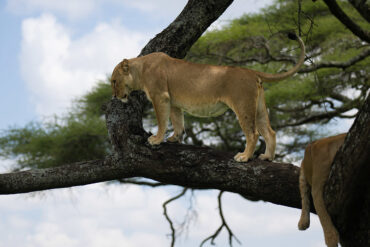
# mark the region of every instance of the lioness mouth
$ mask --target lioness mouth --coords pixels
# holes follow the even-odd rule
[[[120,100],[125,103],[127,103],[128,99],[128,96],[126,95],[124,95]]]

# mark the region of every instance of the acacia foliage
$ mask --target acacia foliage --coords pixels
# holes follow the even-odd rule
[[[43,168],[71,163],[78,161],[97,159],[102,159],[109,153],[110,147],[105,122],[101,108],[102,103],[108,100],[111,94],[109,85],[105,82],[99,82],[93,90],[74,103],[74,108],[67,114],[63,116],[56,116],[48,119],[43,122],[32,122],[23,127],[12,127],[2,131],[0,139],[0,157],[11,159],[15,159],[18,163],[14,170],[25,168]]]
[[[296,21],[297,6],[296,1],[277,1],[260,13],[242,16],[204,34],[191,49],[186,59],[195,62],[222,65],[240,66],[273,73],[289,69],[295,62],[299,53],[296,42],[288,40],[280,31],[292,30],[298,33],[300,28],[307,47],[307,60],[300,73],[279,83],[264,84],[266,91],[266,99],[273,128],[278,131],[279,137],[284,136],[285,141],[284,145],[280,142],[279,157],[302,150],[306,143],[322,134],[322,128],[317,128],[318,124],[324,124],[335,118],[352,118],[354,114],[347,111],[359,109],[369,88],[370,62],[369,55],[364,55],[359,59],[355,60],[370,48],[350,32],[333,16],[321,1],[313,4],[309,1],[303,1],[300,25]],[[110,152],[110,147],[101,106],[111,98],[109,78],[104,82],[99,82],[93,90],[74,103],[74,108],[65,116],[56,117],[49,121],[31,123],[22,128],[14,127],[3,131],[0,138],[1,157],[15,158],[18,164],[17,168],[32,167],[42,168],[91,159],[101,159]],[[185,142],[197,145],[211,145],[219,149],[234,151],[244,149],[244,137],[233,113],[229,111],[221,117],[200,119],[186,115],[186,129]],[[370,27],[368,23],[360,18],[355,10],[346,3],[341,1],[342,8],[365,29]],[[150,107],[146,112],[145,128],[150,129],[156,124],[154,115]],[[326,128],[324,135],[329,135]]]
[[[278,135],[291,138],[284,145],[280,145],[280,154],[288,153],[301,150],[307,142],[322,135],[327,136],[336,132],[329,129],[334,125],[323,126],[331,121],[338,122],[338,119],[352,118],[364,101],[370,85],[370,47],[354,35],[333,16],[323,2],[319,1],[314,4],[309,1],[302,1],[302,10],[299,23],[297,23],[297,1],[278,1],[258,14],[247,15],[231,21],[222,27],[208,32],[200,38],[187,55],[187,59],[197,62],[221,65],[241,66],[272,73],[281,72],[287,70],[295,63],[299,53],[298,44],[294,41],[290,41],[286,36],[286,31],[300,32],[306,46],[306,61],[299,73],[292,77],[277,83],[264,83],[266,100],[273,129],[278,130]],[[241,133],[234,115],[228,120],[229,127],[220,131],[217,123],[205,122],[209,136],[222,136],[220,144],[225,147],[234,146],[239,150],[242,143],[235,143],[235,140],[241,140]],[[341,7],[365,29],[370,29],[370,24],[365,20],[347,2],[341,1]],[[224,117],[219,121],[225,121]]]

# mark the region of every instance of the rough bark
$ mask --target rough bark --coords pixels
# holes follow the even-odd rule
[[[325,198],[328,209],[340,233],[342,246],[344,247],[357,246],[370,246],[370,146],[370,97],[368,97],[364,104],[348,134],[342,147],[335,157],[329,179],[325,188]]]
[[[186,6],[177,18],[165,29],[147,44],[141,51],[140,55],[145,55],[154,52],[164,52],[173,57],[179,58],[183,58],[192,45],[201,35],[227,8],[234,0],[209,0],[205,1],[193,0],[189,0]]]

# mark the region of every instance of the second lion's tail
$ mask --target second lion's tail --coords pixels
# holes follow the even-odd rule
[[[309,227],[310,223],[310,200],[311,188],[306,179],[304,169],[305,165],[312,166],[311,161],[312,163],[311,156],[311,144],[309,144],[306,148],[303,161],[302,162],[300,170],[299,182],[299,186],[301,198],[302,206],[301,216],[298,225],[299,230],[305,230]]]

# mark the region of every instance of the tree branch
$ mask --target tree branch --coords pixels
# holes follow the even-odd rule
[[[366,58],[370,55],[370,49],[365,49],[358,55],[345,62],[322,62],[317,64],[313,64],[313,66],[303,68],[298,71],[298,73],[308,73],[323,68],[338,68],[345,69],[355,64],[360,61],[364,60]]]
[[[355,35],[361,39],[369,43],[370,43],[370,32],[364,30],[354,22],[352,20],[340,7],[337,3],[336,0],[324,0],[324,1],[333,15]]]
[[[140,55],[144,55],[158,51],[164,52],[172,57],[181,58],[185,57],[186,53],[195,42],[201,35],[227,8],[234,0],[208,0],[204,1],[196,0],[189,0],[186,6],[177,18],[173,22],[146,45],[141,51]]]
[[[164,143],[159,147],[153,149],[147,145],[123,160],[117,160],[108,156],[106,160],[91,161],[67,165],[61,167],[0,174],[0,194],[6,194],[25,193],[35,191],[76,186],[131,177],[143,177],[156,180],[167,184],[171,184],[198,189],[218,189],[238,193],[247,198],[253,198],[291,207],[300,208],[300,198],[298,188],[298,180],[299,168],[290,164],[254,160],[245,164],[234,162],[232,153],[220,152],[207,147],[197,147],[189,145],[172,144]]]
[[[203,55],[203,57],[217,58],[222,60],[226,64],[237,66],[245,66],[250,63],[255,62],[262,64],[266,64],[272,62],[286,62],[294,64],[296,62],[294,57],[282,55],[278,56],[272,56],[266,43],[264,45],[266,52],[265,56],[258,55],[252,56],[247,57],[249,58],[241,59],[235,59],[229,56],[212,53],[209,52]],[[370,56],[370,49],[364,49],[361,53],[346,61],[342,62],[335,62],[337,61],[315,63],[311,66],[301,68],[297,73],[308,73],[324,68],[338,68],[345,69],[365,59]],[[195,54],[191,54],[190,57],[200,57]]]
[[[370,22],[370,6],[367,2],[367,0],[348,0],[353,6],[362,16],[365,19],[369,22]]]
[[[81,162],[53,168],[28,170],[28,171],[15,172],[11,173],[0,174],[0,194],[9,194],[24,193],[49,189],[60,188],[89,184],[112,180],[125,177],[131,177],[131,173],[129,167],[120,167],[118,163],[113,161],[110,157],[104,160],[100,160]]]
[[[178,199],[184,195],[186,194],[187,188],[183,188],[182,192],[166,201],[163,204],[163,213],[167,221],[169,222],[171,231],[171,247],[174,247],[175,245],[176,235],[176,231],[173,225],[173,223],[169,216],[168,217],[167,209],[167,205],[173,201]]]
[[[221,220],[221,226],[217,229],[215,233],[202,241],[200,245],[200,247],[201,247],[209,240],[211,240],[211,245],[215,245],[214,241],[217,237],[223,228],[224,227],[227,229],[229,237],[229,243],[230,247],[232,247],[232,243],[233,237],[240,245],[241,243],[231,230],[227,223],[223,214],[221,197],[224,191],[220,191],[218,197],[218,205],[219,213]]]
[[[354,108],[355,108],[355,106],[354,102],[352,103],[344,104],[340,107],[339,107],[332,111],[329,111],[314,115],[309,116],[298,121],[290,123],[284,123],[277,125],[276,126],[277,129],[282,129],[280,128],[299,126],[308,123],[316,122],[320,121],[327,120],[327,121],[335,117],[340,116],[340,114],[348,111]]]

